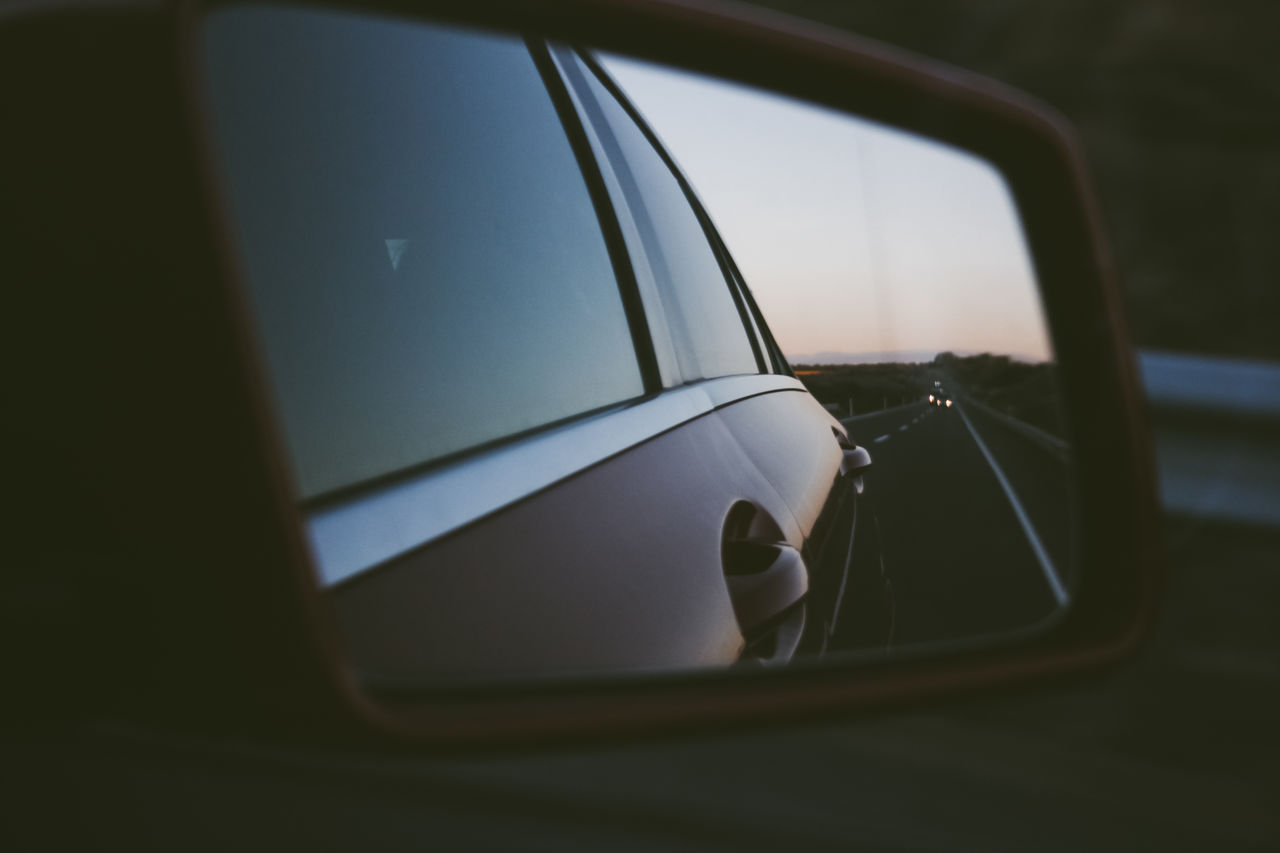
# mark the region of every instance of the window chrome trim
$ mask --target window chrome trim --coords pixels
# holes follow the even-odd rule
[[[741,375],[709,380],[667,391],[654,397],[519,440],[489,451],[310,512],[305,522],[315,565],[322,587],[336,584],[418,547],[677,426],[746,397],[781,391],[805,390],[803,385],[793,377],[774,375]]]

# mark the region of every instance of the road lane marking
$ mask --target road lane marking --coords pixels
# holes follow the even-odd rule
[[[968,418],[963,408],[957,404],[957,408],[970,434],[981,451],[1004,491],[1020,523],[1045,577],[1059,605],[1065,605],[1068,599],[1068,595],[1053,563],[1046,551],[1011,485],[989,450]]]
[[[877,437],[873,439],[873,443],[881,443],[890,439],[890,435],[886,434]]]
[[[904,425],[899,426],[899,431],[905,431],[908,429],[908,425]]]

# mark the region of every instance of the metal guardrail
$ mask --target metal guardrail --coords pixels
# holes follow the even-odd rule
[[[850,417],[838,418],[841,423],[847,426],[878,416],[903,410],[920,404],[921,400],[913,400],[913,401],[896,406],[854,415]]]
[[[1070,458],[1070,444],[1065,440],[1051,434],[1040,428],[996,410],[965,394],[962,404],[980,411],[1036,444],[1064,462]]]
[[[1147,398],[1154,411],[1185,411],[1262,420],[1280,421],[1280,364],[1257,361],[1186,355],[1145,350],[1139,351],[1137,361]]]
[[[1161,501],[1167,512],[1182,516],[1273,527],[1280,526],[1280,364],[1144,351],[1138,354],[1138,364],[1148,403],[1160,484]]]

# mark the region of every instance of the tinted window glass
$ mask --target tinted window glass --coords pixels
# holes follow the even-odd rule
[[[649,140],[598,78],[575,57],[570,74],[600,135],[611,137],[617,147],[606,145],[612,165],[628,195],[627,202],[636,212],[645,250],[658,280],[664,308],[675,340],[681,371],[686,380],[758,372],[758,365],[737,306],[704,231],[681,186]]]
[[[266,358],[304,496],[313,496],[644,393],[641,376],[613,269],[586,186],[554,107],[520,39],[334,13],[268,8],[233,8],[214,12],[205,23],[205,63],[217,144]]]

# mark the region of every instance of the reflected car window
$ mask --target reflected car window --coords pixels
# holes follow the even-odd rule
[[[759,367],[740,313],[717,259],[683,189],[651,143],[606,87],[576,56],[564,51],[560,56],[572,56],[565,68],[598,132],[616,143],[606,148],[611,167],[621,177],[627,203],[637,215],[645,252],[655,271],[666,318],[672,332],[683,379],[690,380],[759,372]]]
[[[642,379],[617,282],[588,190],[549,95],[522,40],[461,30],[295,9],[229,8],[208,15],[204,29],[205,59],[216,141],[251,299],[302,497],[311,498],[642,394]]]

